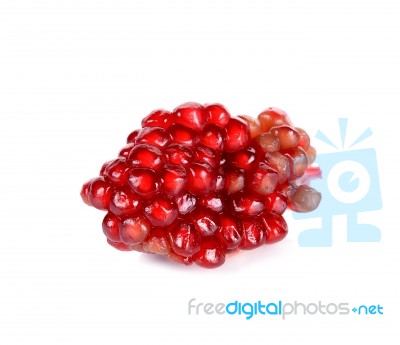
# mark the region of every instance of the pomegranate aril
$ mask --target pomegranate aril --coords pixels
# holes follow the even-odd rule
[[[229,158],[230,164],[232,166],[235,168],[240,169],[247,171],[253,168],[257,162],[256,163],[257,158],[256,151],[253,147],[248,147],[248,148],[240,150],[231,154]]]
[[[99,173],[99,176],[104,176],[106,168],[107,168],[110,163],[114,161],[115,160],[110,160],[106,162],[102,165],[102,166]]]
[[[290,177],[291,180],[296,179],[304,175],[305,172],[307,168],[308,164],[307,156],[303,149],[299,147],[297,147],[286,151],[285,156],[288,157],[289,161],[291,174]]]
[[[286,112],[278,108],[272,107],[270,107],[258,115],[258,119],[259,121],[261,126],[262,132],[267,132],[274,126],[287,125],[291,126],[293,124],[292,123]]]
[[[249,188],[253,191],[259,194],[263,195],[267,195],[271,193],[275,190],[277,183],[278,185],[279,176],[277,172],[266,164],[260,164],[256,170],[249,184]]]
[[[242,241],[242,237],[243,233],[242,229],[237,221],[230,213],[220,214],[220,225],[219,229],[216,234],[216,235],[225,246],[229,250],[233,250],[239,247],[239,246]]]
[[[260,246],[265,243],[265,236],[262,223],[257,219],[246,219],[241,222],[241,226],[243,231],[242,240],[239,247],[241,249],[253,249]]]
[[[112,197],[113,190],[110,184],[105,181],[104,177],[99,177],[91,180],[87,188],[87,198],[90,205],[98,209],[103,210],[107,210],[110,205],[111,195]]]
[[[225,261],[225,249],[218,239],[214,237],[207,237],[202,240],[200,249],[193,257],[194,262],[198,265],[207,268],[215,268],[221,266]]]
[[[174,144],[169,145],[166,149],[164,153],[166,158],[166,162],[186,167],[191,163],[193,155],[193,153],[191,149],[182,145],[174,143]]]
[[[249,127],[251,140],[259,136],[261,133],[262,132],[261,125],[258,119],[256,119],[246,115],[240,115],[238,117],[246,121]]]
[[[138,244],[144,241],[148,235],[151,229],[151,225],[147,219],[141,214],[134,216],[124,219],[120,224],[120,237],[123,243],[130,245]]]
[[[164,255],[168,254],[171,250],[169,242],[167,233],[164,228],[156,227],[158,228],[153,228],[150,232],[147,238],[143,243],[143,249],[149,252],[156,254]]]
[[[285,150],[296,147],[298,145],[300,138],[300,134],[293,128],[287,125],[283,125],[281,126],[273,127],[270,129],[270,133],[274,135],[278,140],[280,144],[280,150]]]
[[[162,189],[165,194],[171,196],[177,196],[183,192],[187,185],[187,175],[186,171],[183,167],[173,164],[166,164],[160,173]]]
[[[153,226],[166,226],[170,225],[174,222],[178,215],[178,210],[176,204],[172,201],[165,197],[161,195],[154,197],[149,204],[144,207],[144,214],[149,220]]]
[[[224,135],[223,130],[218,127],[219,126],[213,125],[212,124],[206,126],[201,134],[199,143],[204,146],[208,147],[219,152],[223,150]]]
[[[193,262],[193,260],[191,256],[184,256],[174,253],[176,252],[171,251],[168,255],[168,259],[174,262],[188,266],[192,264]]]
[[[141,130],[136,130],[132,131],[128,136],[126,141],[128,145],[130,143],[135,143],[136,141],[136,139],[140,131]]]
[[[203,196],[199,199],[199,204],[214,212],[218,213],[222,212],[224,208],[223,201],[218,194],[212,192],[208,194]]]
[[[296,126],[295,130],[299,133],[300,137],[298,144],[298,145],[306,151],[310,146],[310,138],[306,131],[304,129],[297,127]]]
[[[197,201],[196,197],[189,193],[176,197],[175,201],[177,205],[178,211],[180,214],[184,215],[191,212],[196,206]]]
[[[135,147],[135,143],[129,143],[122,148],[119,153],[119,157],[126,158],[127,158],[132,149]]]
[[[218,215],[215,213],[205,208],[200,208],[200,207],[190,213],[189,217],[195,226],[195,228],[201,236],[211,236],[217,231],[219,226],[218,221]]]
[[[287,207],[287,198],[284,193],[276,190],[276,191],[270,194],[266,197],[265,204],[267,211],[273,214],[282,215],[285,211]]]
[[[161,167],[164,163],[164,157],[161,151],[157,147],[147,144],[138,144],[131,150],[128,156],[127,162],[133,167],[144,168],[149,168],[155,170]]]
[[[210,104],[205,107],[205,111],[207,115],[209,124],[214,124],[222,128],[224,128],[227,124],[231,116],[227,110],[223,105],[219,104]]]
[[[288,231],[288,227],[286,222],[281,215],[268,214],[261,218],[263,222],[265,234],[265,240],[267,244],[275,243],[282,240],[287,235]]]
[[[194,163],[189,167],[188,176],[188,191],[192,193],[197,196],[201,196],[207,194],[215,188],[216,180],[216,176],[215,172],[209,164],[205,163]]]
[[[311,212],[317,208],[322,198],[320,193],[311,187],[306,185],[297,186],[293,195],[289,201],[289,208],[294,211],[302,213],[307,212]]]
[[[245,176],[243,171],[237,170],[229,170],[225,172],[225,190],[228,195],[231,194],[236,193],[244,189],[245,181]]]
[[[132,246],[126,244],[122,242],[118,242],[107,239],[108,244],[115,248],[121,251],[131,251],[133,250]]]
[[[160,127],[164,129],[166,129],[173,123],[173,119],[171,114],[169,111],[163,110],[155,110],[148,115],[144,118],[143,119],[141,123],[142,127]]]
[[[171,137],[171,142],[183,145],[187,147],[192,147],[198,143],[199,139],[199,138],[195,131],[192,130],[179,124],[173,123],[168,130],[168,131]]]
[[[102,228],[105,235],[109,240],[116,242],[121,242],[120,234],[119,230],[120,222],[120,218],[110,212],[108,212],[104,218],[102,224]]]
[[[172,250],[177,254],[188,258],[200,250],[201,241],[201,237],[199,233],[195,230],[195,226],[190,223],[181,222],[169,232],[169,239]]]
[[[148,199],[152,197],[159,191],[160,187],[160,183],[156,173],[152,169],[142,168],[135,168],[130,171],[128,179],[128,184],[132,191],[144,198]]]
[[[215,168],[219,166],[220,160],[220,155],[215,151],[209,148],[204,146],[198,145],[193,151],[193,162],[200,163],[205,163],[209,165],[213,168]]]
[[[92,179],[83,184],[83,185],[81,189],[80,195],[84,203],[88,205],[88,206],[92,206],[89,200],[89,194],[88,196],[89,191],[89,188],[91,184],[93,179]]]
[[[279,152],[275,152],[268,155],[265,161],[267,165],[271,167],[277,172],[278,176],[278,183],[283,183],[287,181],[290,176],[291,172],[291,168],[290,163],[288,157],[287,157]]]
[[[142,203],[139,197],[135,194],[127,187],[122,187],[122,188],[115,190],[111,198],[109,205],[109,210],[113,213],[118,216],[124,216],[132,214],[137,212],[140,210]]]
[[[268,133],[263,133],[257,137],[256,137],[255,141],[260,148],[266,153],[270,153],[278,151],[280,148],[280,144],[279,140],[276,136],[271,133],[267,132]]]
[[[170,136],[163,128],[159,127],[149,127],[147,128],[143,128],[138,134],[136,138],[135,142],[139,144],[148,144],[159,148],[160,149],[164,149],[162,148],[166,147],[170,140]]]
[[[316,151],[314,147],[310,146],[305,152],[307,157],[308,164],[310,165],[315,161],[316,157]]]
[[[226,152],[234,152],[243,149],[249,145],[250,141],[250,134],[249,127],[246,121],[242,119],[238,118],[231,118],[228,122],[225,128],[225,140],[224,147]]]
[[[104,171],[104,175],[106,179],[116,186],[121,187],[125,184],[126,184],[130,169],[132,169],[126,163],[126,159],[124,158],[119,158],[115,160],[110,162],[106,167]]]
[[[265,207],[264,203],[259,199],[253,195],[247,192],[242,192],[234,195],[230,197],[230,202],[231,208],[239,218],[256,216],[260,214],[264,211]]]
[[[189,102],[181,105],[174,109],[173,113],[174,117],[173,118],[175,122],[179,124],[192,129],[196,131],[201,131],[207,123],[207,113],[202,105],[194,102]]]

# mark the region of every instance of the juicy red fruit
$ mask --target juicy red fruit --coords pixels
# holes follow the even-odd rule
[[[246,115],[232,117],[226,108],[220,104],[203,105],[189,101],[177,107],[171,112],[164,110],[154,110],[142,120],[142,128],[131,131],[117,158],[102,165],[100,176],[87,181],[81,188],[81,197],[86,204],[107,212],[102,223],[103,232],[110,246],[122,251],[135,251],[160,255],[172,261],[188,265],[193,263],[205,268],[221,267],[230,252],[241,250],[248,250],[280,241],[287,235],[288,227],[282,215],[287,208],[297,212],[308,212],[317,208],[322,196],[310,186],[301,184],[310,180],[310,171],[318,168],[310,166],[314,160],[316,153],[305,130],[294,126],[286,113],[278,108],[268,108],[256,118]]]

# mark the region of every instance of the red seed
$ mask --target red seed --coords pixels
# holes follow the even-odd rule
[[[126,158],[127,158],[132,149],[134,148],[136,144],[134,143],[129,143],[122,148],[119,153],[119,157]]]
[[[196,131],[201,131],[207,123],[207,113],[202,105],[194,102],[189,102],[181,105],[174,109],[173,113],[175,122],[181,125],[189,128]]]
[[[160,195],[154,198],[148,205],[144,207],[144,214],[149,220],[153,226],[165,227],[172,224],[176,219],[178,215],[178,211],[177,207],[175,203],[164,196]]]
[[[256,170],[249,184],[249,188],[253,191],[262,195],[267,195],[273,192],[275,189],[279,179],[278,173],[272,168],[265,164],[260,164]]]
[[[149,127],[147,128],[143,128],[139,133],[136,138],[135,142],[139,144],[148,144],[157,147],[162,150],[164,148],[165,148],[170,141],[170,135],[163,128],[159,127]]]
[[[130,169],[132,169],[126,163],[126,159],[124,158],[119,158],[115,160],[110,162],[106,167],[104,171],[104,175],[106,180],[107,180],[113,184],[118,187],[121,187],[126,184]]]
[[[228,195],[244,190],[245,180],[244,172],[239,170],[227,170],[224,175],[225,179],[225,189]]]
[[[109,239],[107,239],[108,244],[116,249],[120,250],[121,251],[131,251],[133,250],[132,246],[126,244],[122,242],[116,242]]]
[[[122,242],[129,245],[133,245],[138,244],[144,241],[148,235],[151,229],[151,225],[147,219],[141,214],[135,216],[124,219],[120,224],[120,235]]]
[[[154,196],[160,189],[160,182],[155,171],[150,169],[144,168],[135,168],[131,170],[128,179],[128,184],[132,191],[137,194],[143,198],[148,199]]]
[[[230,115],[226,108],[220,104],[210,104],[205,107],[205,110],[207,114],[208,118],[208,123],[210,124],[214,124],[222,128],[224,128],[228,122],[230,118]]]
[[[173,123],[173,118],[170,112],[165,110],[160,109],[162,110],[156,110],[152,112],[144,118],[143,119],[141,123],[143,128],[144,127],[160,127],[166,129]]]
[[[224,142],[224,134],[223,130],[218,127],[217,125],[212,125],[212,124],[206,126],[201,134],[199,143],[204,146],[208,147],[214,150],[219,152],[223,150],[224,146],[223,144]]]
[[[214,170],[213,170],[211,166],[205,163],[193,163],[190,167],[188,173],[188,191],[198,196],[206,195],[215,188],[216,180],[216,174]]]
[[[264,226],[266,241],[267,244],[275,243],[282,240],[287,235],[288,231],[287,223],[281,215],[268,214],[261,218]]]
[[[215,213],[205,208],[198,207],[194,211],[190,213],[190,218],[194,225],[197,232],[202,236],[210,236],[214,234],[219,228],[218,215]]]
[[[99,177],[91,180],[87,189],[88,202],[94,207],[101,210],[107,210],[110,204],[110,200],[113,192],[113,190],[110,184],[104,180],[104,177]]]
[[[199,138],[195,131],[192,130],[179,124],[174,123],[170,127],[168,131],[171,137],[171,142],[179,144],[181,144],[187,147],[191,147],[197,144],[199,140]]]
[[[143,249],[154,254],[167,255],[171,250],[169,242],[167,233],[164,228],[158,227],[157,228],[153,228],[150,232],[147,238],[143,243]]]
[[[194,262],[198,265],[207,268],[215,268],[221,266],[225,261],[225,250],[223,246],[220,242],[216,237],[207,237],[202,240],[200,249],[193,257]]]
[[[265,243],[265,235],[263,230],[263,226],[258,219],[255,218],[251,219],[246,219],[241,222],[241,226],[243,230],[242,242],[238,248],[247,250],[249,249],[253,249],[260,246]]]
[[[116,242],[121,242],[120,233],[119,234],[120,219],[115,215],[110,212],[108,212],[104,218],[102,224],[102,228],[105,235],[109,240]]]
[[[260,214],[264,211],[265,207],[264,203],[258,198],[252,194],[247,192],[241,192],[237,193],[230,197],[230,204],[232,209],[239,218],[256,216]]]
[[[287,198],[284,193],[278,190],[276,190],[276,191],[268,195],[265,200],[265,204],[267,211],[273,214],[282,215],[285,211],[287,207]]]
[[[244,148],[249,145],[250,141],[250,134],[249,127],[246,121],[242,119],[238,118],[231,118],[228,122],[225,128],[225,140],[224,147],[226,152],[234,152]]]
[[[199,204],[214,212],[218,213],[222,212],[224,207],[223,202],[224,202],[221,198],[217,193],[212,192],[208,194],[203,196],[199,199]]]
[[[248,147],[248,148],[240,150],[235,152],[230,155],[229,160],[231,166],[237,169],[242,169],[246,171],[247,171],[253,168],[257,162],[256,150],[252,147]]]
[[[124,216],[129,215],[135,213],[139,211],[142,203],[138,196],[139,195],[134,194],[130,189],[126,187],[122,187],[122,188],[115,190],[111,198],[109,209],[111,212],[118,216]]]
[[[193,151],[193,162],[198,163],[205,163],[209,165],[213,168],[219,167],[220,159],[220,155],[215,151],[209,148],[204,146],[198,145]]]
[[[169,239],[172,250],[177,254],[182,256],[187,257],[191,256],[200,250],[201,241],[201,237],[199,233],[195,229],[194,225],[189,223],[182,222],[172,229],[169,234]]]
[[[233,250],[239,247],[240,243],[242,242],[242,238],[243,232],[237,221],[235,217],[229,213],[225,213],[220,215],[220,227],[216,234],[216,235],[220,240],[227,248],[229,250]]]
[[[135,143],[136,141],[136,139],[140,131],[141,130],[135,130],[131,132],[128,136],[126,142],[127,140],[127,144],[131,143]]]
[[[183,193],[187,186],[187,182],[188,182],[186,170],[181,166],[173,164],[166,164],[160,173],[162,189],[165,194],[169,196],[175,196],[179,195]]]
[[[182,165],[183,167],[187,167],[191,162],[192,161],[193,153],[191,149],[182,145],[178,144],[170,144],[166,149],[164,153],[165,153],[166,161],[170,163],[178,165]]]
[[[83,184],[80,194],[83,201],[83,202],[89,206],[92,206],[89,200],[89,194],[88,196],[89,190],[89,188],[91,184],[93,179],[90,180]]]
[[[144,168],[149,168],[155,170],[161,167],[164,163],[164,157],[160,150],[156,147],[151,145],[145,144],[138,144],[131,150],[128,156],[127,162],[133,167]]]
[[[189,213],[196,207],[196,203],[197,201],[196,197],[189,193],[187,193],[177,197],[175,200],[176,203],[178,208],[178,212],[183,215]]]

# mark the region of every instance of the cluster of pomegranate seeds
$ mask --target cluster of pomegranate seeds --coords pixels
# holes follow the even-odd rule
[[[133,131],[127,138],[127,144],[121,150],[118,158],[104,164],[98,177],[90,180],[83,185],[80,195],[85,203],[98,209],[107,211],[102,224],[103,230],[109,244],[117,249],[127,251],[133,250],[162,255],[174,261],[186,264],[194,263],[207,268],[218,267],[224,263],[226,254],[239,249],[247,250],[282,240],[288,232],[288,227],[282,215],[287,207],[297,212],[309,212],[318,207],[322,195],[302,182],[307,182],[307,171],[317,175],[316,167],[310,167],[316,156],[315,149],[310,144],[310,138],[303,129],[294,127],[286,112],[276,108],[269,108],[261,113],[256,119],[248,116],[231,117],[226,108],[219,104],[203,105],[196,103],[184,103],[171,112],[157,109],[142,120],[142,129]]]

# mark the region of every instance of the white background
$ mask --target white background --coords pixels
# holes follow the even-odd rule
[[[310,1],[216,1],[152,0],[146,1],[96,0],[40,1],[0,0],[0,146],[1,150],[0,227],[0,344],[71,344],[156,342],[182,344],[250,341],[331,344],[369,341],[390,344],[398,343],[399,284],[394,278],[399,275],[398,174],[393,162],[398,160],[398,130],[400,78],[399,9],[396,1]],[[347,117],[354,137],[369,126],[375,134],[364,144],[377,150],[384,209],[364,215],[365,219],[382,230],[382,241],[378,243],[347,243],[345,225],[340,216],[335,224],[334,245],[330,248],[300,248],[296,241],[304,223],[293,221],[289,212],[290,233],[286,240],[278,244],[230,257],[221,269],[210,270],[173,265],[135,252],[121,253],[108,246],[101,230],[102,213],[83,204],[79,195],[81,184],[97,174],[102,163],[116,156],[130,131],[138,127],[143,116],[159,106],[170,109],[188,100],[203,102],[222,102],[234,114],[245,113],[254,116],[269,105],[286,109],[295,123],[314,133],[320,128],[337,139],[337,117]],[[285,321],[270,317],[258,317],[248,321],[241,317],[187,315],[187,302],[194,297],[200,302],[214,302],[272,300],[366,304],[384,305],[384,315],[359,317],[319,316],[292,317]],[[314,139],[315,146],[322,152],[327,147]]]

